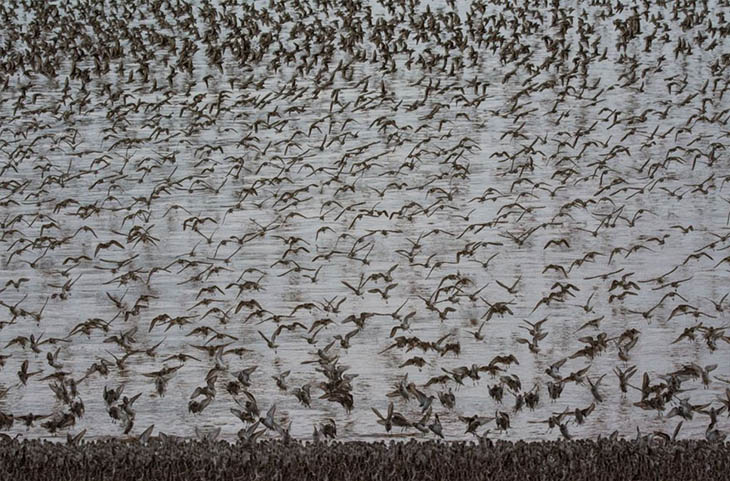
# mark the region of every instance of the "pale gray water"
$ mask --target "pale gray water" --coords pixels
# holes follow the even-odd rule
[[[257,364],[250,389],[263,413],[275,402],[278,420],[291,419],[293,437],[310,437],[313,424],[334,417],[340,439],[364,438],[385,434],[370,407],[386,412],[389,392],[404,374],[419,387],[446,368],[487,364],[494,356],[514,353],[520,362],[502,372],[519,376],[524,391],[540,385],[539,409],[511,414],[514,397],[506,392],[503,406],[488,397],[488,386],[499,382],[484,372],[478,384],[466,377],[451,411],[433,401],[448,438],[464,438],[461,416],[510,411],[511,429],[491,436],[530,439],[560,436],[535,421],[594,401],[587,384],[568,383],[557,402],[548,400],[546,367],[586,346],[577,338],[604,332],[610,339],[633,327],[641,332],[628,362],[620,361],[613,341],[599,357],[570,359],[560,370],[563,376],[587,366],[591,380],[605,374],[600,390],[605,399],[582,425],[568,424],[575,436],[672,429],[679,420],[636,408],[639,391],[621,395],[613,367],[638,366],[631,383],[639,387],[645,371],[653,382],[688,363],[717,364],[706,390],[698,379],[682,384],[693,404],[713,402],[724,393],[730,373],[728,343],[721,338],[712,352],[698,331],[698,341],[670,344],[689,325],[726,327],[726,316],[711,304],[729,291],[727,254],[730,201],[726,201],[728,114],[727,37],[716,36],[717,46],[708,52],[694,43],[691,55],[673,56],[678,37],[692,41],[709,23],[727,27],[718,15],[729,10],[719,3],[699,24],[684,31],[668,7],[651,6],[650,15],[664,14],[669,41],[644,52],[644,38],[654,27],[642,17],[641,34],[619,53],[614,19],[628,19],[631,7],[601,21],[583,2],[563,2],[574,9],[565,38],[571,48],[561,66],[537,70],[548,54],[543,37],[559,34],[546,7],[538,32],[519,37],[532,54],[504,62],[484,44],[477,63],[448,75],[459,48],[428,72],[414,61],[440,46],[407,40],[416,53],[410,71],[399,53],[393,72],[385,74],[379,63],[357,62],[324,86],[345,54],[337,51],[327,67],[319,63],[307,74],[296,73],[295,63],[271,70],[276,41],[262,61],[240,63],[226,50],[222,74],[207,62],[200,40],[193,75],[178,72],[170,86],[166,78],[177,56],[159,47],[149,64],[150,82],[143,84],[134,56],[112,59],[100,83],[89,58],[76,62],[94,78],[82,93],[80,80],[70,80],[68,100],[62,98],[72,59],[61,55],[57,78],[14,73],[2,95],[2,281],[30,279],[0,293],[2,303],[37,313],[48,299],[40,323],[27,314],[0,330],[1,354],[10,356],[0,374],[0,384],[10,390],[0,404],[2,412],[47,414],[64,410],[39,374],[21,386],[17,374],[23,360],[44,376],[54,373],[44,357],[56,347],[45,343],[38,353],[8,343],[18,336],[65,337],[79,323],[91,318],[112,319],[119,312],[107,295],[123,298],[123,310],[131,312],[140,295],[154,296],[136,312],[115,318],[108,333],[77,334],[61,345],[58,361],[78,380],[95,360],[124,354],[120,347],[103,339],[138,326],[135,348],[147,349],[162,341],[155,357],[134,354],[123,371],[114,366],[106,378],[95,373],[78,385],[86,410],[71,431],[87,430],[87,436],[121,435],[123,427],[108,417],[101,391],[124,383],[124,395],[139,394],[132,435],[151,425],[169,434],[193,435],[194,426],[219,427],[230,438],[243,426],[229,411],[236,406],[225,387],[232,375],[219,374],[215,399],[201,415],[188,413],[188,400],[215,361],[189,344],[205,344],[207,337],[185,335],[203,325],[236,338],[230,348],[244,347],[251,352],[224,357],[229,373]],[[351,314],[392,312],[406,300],[401,313],[416,312],[406,336],[460,343],[461,355],[392,349],[383,354],[396,321],[382,315],[370,318],[348,348],[332,347],[353,375],[354,409],[349,414],[338,404],[319,399],[322,376],[308,361],[336,335],[344,335],[356,326],[341,322]],[[494,316],[485,324],[481,343],[468,333],[488,309],[484,301],[440,294],[438,309],[453,308],[443,321],[423,303],[455,273],[470,280],[466,294],[488,285],[480,295],[489,302],[510,302],[511,315]],[[316,347],[304,342],[304,331],[282,332],[271,350],[256,331],[270,337],[277,325],[266,316],[288,316],[298,304],[347,296],[338,313],[301,310],[281,322],[307,325],[327,316],[337,321],[319,333]],[[675,289],[686,301],[668,298],[645,320],[641,315],[674,289],[643,282],[623,299],[612,299],[611,281],[631,272],[634,283],[661,275],[677,266],[667,281],[689,279]],[[593,31],[587,37],[607,59],[589,58],[585,77],[568,74],[580,49],[579,14],[585,8]],[[162,359],[180,352],[195,356],[171,378],[165,398],[157,397],[153,380],[140,374],[162,369]],[[343,285],[396,265],[389,299],[367,291],[388,283],[369,281],[360,297]],[[313,382],[311,410],[277,387],[271,376],[290,370],[288,390]],[[181,29],[160,29],[150,12],[134,14],[124,22],[178,38],[178,54],[183,46]],[[537,355],[516,340],[529,335],[519,326],[548,317]],[[20,240],[72,236],[83,225],[92,229],[51,250],[45,240],[15,255]],[[576,285],[575,296],[532,309],[560,281]],[[303,239],[305,249],[285,257],[310,271],[286,273],[293,267],[279,264],[291,235]],[[527,17],[491,4],[484,17],[499,11],[507,18],[501,32],[509,40],[511,20],[540,22],[532,10]],[[195,317],[183,328],[149,327],[152,318],[162,314]],[[683,425],[681,436],[703,437],[709,417],[697,413]],[[13,30],[26,30],[33,16],[22,11],[0,34],[5,43]],[[417,402],[395,399],[396,409],[413,421],[421,417]],[[18,420],[8,433],[45,436],[40,420],[28,431]],[[240,278],[261,283],[259,292],[225,288]],[[158,240],[146,243],[126,238],[137,225]],[[199,267],[171,266],[148,277],[151,268],[168,266],[178,259],[202,261]],[[703,314],[668,317],[682,302],[698,308]],[[214,122],[194,129],[192,109],[204,111]],[[213,218],[194,233],[185,221],[194,216]],[[237,305],[254,298],[267,314],[249,318],[254,309]],[[293,49],[291,21],[282,28],[283,48]],[[585,321],[605,315],[599,328],[575,332]],[[423,368],[398,366],[416,354],[428,362]],[[115,273],[106,261],[133,257],[133,261]],[[113,278],[137,269],[141,278],[121,284]],[[214,306],[229,314],[225,325],[206,312]],[[631,64],[619,56],[636,57],[635,81],[626,86]],[[644,244],[652,249],[616,253],[608,264],[612,250]],[[190,279],[212,265],[222,269],[196,282]],[[99,243],[111,239],[124,246],[96,252]],[[591,250],[604,255],[568,269]],[[548,222],[519,244],[511,238]],[[57,286],[77,279],[64,301]],[[77,209],[95,205],[99,212],[82,219]],[[402,255],[420,238],[412,263]],[[543,269],[551,264],[564,266],[567,276]],[[89,256],[68,272],[69,257]],[[102,82],[121,94],[112,104]],[[317,17],[332,27],[336,16],[331,12]],[[383,6],[373,9],[376,17],[393,18]],[[469,13],[466,2],[456,8],[462,22]],[[25,42],[12,40],[13,52],[24,52]],[[125,138],[141,139],[129,148],[116,142]],[[519,277],[514,296],[495,282],[511,286]],[[548,241],[562,238],[570,244],[544,247]],[[220,39],[232,31],[218,20]],[[208,28],[195,10],[201,36]],[[623,269],[608,279],[585,279]],[[380,131],[376,119],[396,122]],[[216,299],[210,305],[193,307],[202,298]],[[444,387],[436,385],[421,390],[434,395]],[[464,232],[469,225],[496,221],[500,221]],[[304,277],[321,267],[315,283]],[[577,198],[595,204],[566,206]],[[581,307],[593,293],[590,313]],[[371,248],[368,266],[358,261]],[[716,428],[728,429],[725,413]],[[508,134],[523,123],[521,137]],[[322,47],[310,41],[311,57]],[[0,321],[14,317],[6,306]],[[380,192],[393,182],[407,185]],[[694,226],[686,235],[675,225]],[[120,15],[108,4],[107,17]],[[330,260],[315,257],[335,250]],[[434,13],[449,7],[432,3]],[[57,113],[40,111],[61,104]],[[474,200],[492,187],[485,201]],[[366,40],[369,59],[375,45]],[[271,224],[264,236],[252,235]],[[481,103],[463,105],[481,95]]]

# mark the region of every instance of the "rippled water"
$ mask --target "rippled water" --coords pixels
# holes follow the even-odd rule
[[[567,383],[559,400],[548,400],[546,367],[586,346],[580,336],[617,337],[630,328],[641,332],[627,362],[619,359],[616,341],[596,357],[569,359],[559,372],[564,376],[587,366],[592,381],[605,375],[599,389],[604,399],[583,425],[568,424],[575,436],[673,429],[680,417],[665,417],[633,405],[642,397],[636,389],[621,395],[613,368],[635,365],[634,387],[647,372],[652,382],[686,364],[717,365],[707,386],[691,378],[681,385],[694,405],[724,397],[729,375],[726,337],[711,351],[699,330],[696,341],[671,342],[693,324],[725,328],[725,314],[714,306],[728,291],[728,198],[726,193],[728,118],[727,38],[718,34],[674,58],[676,42],[710,34],[708,24],[727,29],[719,3],[687,29],[686,9],[673,18],[671,6],[651,6],[639,34],[622,49],[614,21],[632,17],[632,5],[600,19],[604,7],[562,1],[564,18],[546,8],[522,13],[491,3],[482,17],[505,16],[499,27],[506,43],[468,41],[478,61],[456,47],[429,69],[417,64],[419,55],[444,54],[434,32],[417,43],[415,29],[405,43],[414,50],[409,70],[402,52],[383,64],[383,49],[401,42],[374,43],[363,11],[308,15],[299,21],[317,31],[339,28],[348,17],[364,26],[366,62],[340,50],[305,74],[295,66],[333,43],[308,40],[293,28],[301,13],[294,8],[269,12],[276,25],[285,13],[293,16],[260,60],[237,60],[230,45],[222,58],[222,72],[208,61],[204,40],[192,40],[170,8],[141,7],[118,25],[123,13],[110,4],[100,25],[75,38],[79,48],[112,48],[124,24],[140,27],[150,52],[148,82],[125,34],[120,35],[123,52],[98,79],[92,57],[75,60],[59,48],[55,77],[19,71],[3,74],[2,141],[2,321],[11,321],[0,332],[5,363],[0,380],[7,392],[0,409],[17,416],[67,411],[41,377],[54,373],[45,356],[58,348],[59,367],[78,381],[94,361],[124,356],[123,348],[104,339],[136,327],[134,350],[156,347],[155,356],[137,353],[107,375],[92,374],[77,385],[86,410],[71,431],[87,430],[87,436],[122,435],[123,426],[109,418],[102,391],[123,384],[125,396],[143,393],[135,403],[134,435],[151,424],[165,433],[191,436],[195,427],[221,427],[224,438],[244,427],[229,411],[236,405],[225,387],[239,369],[257,365],[250,389],[263,413],[275,403],[278,422],[292,421],[291,435],[305,439],[322,419],[335,418],[340,438],[353,439],[386,435],[370,407],[386,412],[392,389],[404,375],[427,394],[436,395],[444,386],[420,386],[458,366],[487,365],[495,356],[514,354],[519,361],[500,375],[517,374],[525,391],[539,385],[539,408],[512,413],[514,396],[506,392],[501,405],[487,391],[500,381],[483,371],[478,382],[451,383],[457,402],[452,411],[433,401],[448,438],[465,438],[462,416],[510,411],[511,429],[502,433],[490,422],[491,437],[535,439],[560,436],[537,422],[567,408],[586,407],[594,400],[587,384]],[[331,349],[352,375],[353,411],[319,398],[324,377],[315,367],[316,350],[356,328],[346,317],[366,312],[391,313],[404,303],[400,314],[415,311],[405,336],[460,345],[460,354],[389,348],[395,320],[388,316],[371,316],[345,349],[337,342]],[[195,346],[225,343],[248,351],[223,357],[228,371],[219,373],[215,398],[202,414],[190,414],[187,403],[216,361]],[[27,6],[2,29],[4,67],[27,48],[12,32],[29,32],[38,13]],[[79,323],[95,318],[111,321],[108,332],[77,333],[57,345],[44,344],[36,351],[10,342],[20,335],[66,338]],[[452,35],[444,22],[480,16],[460,1],[455,9],[432,2],[427,11],[440,22],[442,42]],[[194,356],[170,379],[164,398],[156,395],[154,379],[141,375],[180,363],[162,360],[179,352]],[[270,349],[257,330],[270,338],[279,323],[311,325],[323,317],[335,320],[309,345],[302,329],[281,332]],[[196,46],[193,72],[167,78],[187,38]],[[523,326],[545,318],[546,335],[535,354],[517,340],[529,337]],[[393,268],[387,299],[372,290],[390,283],[370,279],[359,296],[347,286]],[[698,413],[682,427],[682,436],[703,437],[709,417]],[[246,38],[258,47],[264,34],[239,37],[219,16],[217,42]],[[490,309],[488,303],[506,302],[511,312],[489,318],[478,341],[472,334]],[[647,19],[661,14],[667,27],[646,52],[643,39],[655,28]],[[566,24],[564,60],[547,50],[548,38],[559,38],[560,21]],[[395,398],[395,409],[414,421],[421,417],[418,402]],[[535,307],[559,282],[572,284],[571,295]],[[302,407],[290,390],[312,382],[312,408]],[[183,327],[150,324],[160,314],[191,317]],[[18,420],[8,432],[46,437],[41,420],[28,429]],[[273,52],[309,43],[310,53],[299,51],[288,65]],[[201,37],[211,33],[200,4],[192,13]],[[43,27],[45,41],[66,36],[59,22]],[[150,32],[176,39],[177,53],[157,45]],[[402,15],[376,4],[373,18],[386,21]],[[27,359],[30,371],[43,371],[21,385],[17,373]],[[665,281],[684,281],[674,287],[646,281],[676,268]],[[231,338],[189,335],[203,325]],[[535,22],[533,30],[514,36],[512,23]],[[87,70],[92,80],[69,79],[74,67]],[[423,367],[398,367],[416,355],[426,360]],[[343,301],[337,313],[323,311],[327,300]],[[672,291],[683,297],[668,297],[645,319],[642,315]],[[693,306],[689,314],[671,316],[680,303]],[[603,316],[598,328],[577,329],[587,321]],[[271,377],[288,371],[285,391]],[[509,52],[512,39],[526,49],[518,56]],[[257,283],[257,289],[237,291],[243,280]],[[637,287],[610,287],[623,278]],[[57,7],[68,22],[72,7]],[[423,299],[434,299],[443,319]],[[91,25],[77,5],[78,22]],[[99,249],[101,243],[113,240],[122,245]],[[218,4],[218,16],[235,12]],[[425,2],[414,9],[427,19]],[[595,251],[595,260],[575,263]],[[715,427],[728,428],[724,414]],[[5,283],[24,278],[19,288]]]

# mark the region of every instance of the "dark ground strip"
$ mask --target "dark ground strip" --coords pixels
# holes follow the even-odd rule
[[[726,443],[684,440],[675,442],[645,438],[636,441],[618,440],[588,440],[532,442],[482,441],[478,443],[454,442],[363,442],[303,443],[292,441],[266,441],[253,444],[218,442],[182,441],[151,439],[147,444],[127,443],[117,440],[87,442],[78,446],[35,440],[5,442],[0,445],[0,479],[29,481],[52,480],[190,480],[371,480],[475,480],[723,480],[730,479],[730,446]]]

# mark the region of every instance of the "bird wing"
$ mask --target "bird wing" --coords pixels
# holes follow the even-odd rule
[[[385,419],[382,415],[376,408],[372,407],[371,408],[371,409],[376,415],[379,419],[385,421],[386,417]]]

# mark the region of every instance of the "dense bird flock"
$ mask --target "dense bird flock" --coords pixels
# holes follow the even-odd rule
[[[162,432],[212,439],[361,439],[381,436],[456,439],[624,436],[637,428],[663,440],[688,437],[723,444],[730,405],[727,320],[730,256],[728,169],[730,62],[726,1],[456,2],[397,1],[73,1],[10,0],[0,4],[0,368],[0,427],[7,437],[58,437],[75,444],[103,435],[144,441]]]
[[[547,441],[533,443],[483,440],[478,443],[454,442],[361,442],[308,443],[267,440],[257,444],[165,439],[151,439],[142,443],[125,443],[119,440],[93,441],[80,447],[35,440],[0,444],[0,472],[8,479],[26,479],[34,481],[60,481],[94,479],[163,481],[319,480],[497,480],[636,480],[677,481],[690,479],[699,481],[727,479],[730,458],[727,444],[686,440],[665,444],[661,439],[642,437],[634,440],[611,441],[605,438],[597,440]]]

